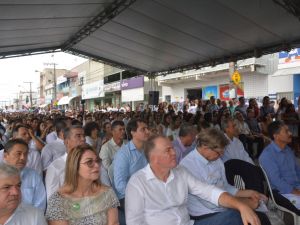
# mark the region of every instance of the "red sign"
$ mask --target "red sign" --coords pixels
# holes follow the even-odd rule
[[[227,84],[223,84],[225,85],[220,85],[219,88],[219,95],[221,100],[224,101],[230,100],[229,89],[229,85]]]

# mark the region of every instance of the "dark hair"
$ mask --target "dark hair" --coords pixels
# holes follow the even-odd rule
[[[165,136],[161,135],[154,135],[152,136],[145,142],[144,147],[144,154],[148,162],[150,162],[150,155],[151,151],[155,148],[155,141],[159,138],[166,138]]]
[[[76,125],[82,126],[82,122],[78,121],[80,120],[74,119],[73,119],[71,123],[71,125],[75,126]]]
[[[82,129],[82,126],[76,125],[75,126],[67,127],[65,128],[63,132],[64,132],[64,139],[66,139],[70,138],[71,131],[74,129]]]
[[[138,127],[138,123],[145,123],[144,120],[137,118],[139,119],[131,119],[128,123],[126,129],[127,134],[129,139],[133,139],[132,138],[131,132],[133,131],[136,132]]]
[[[285,126],[285,123],[281,121],[275,121],[271,123],[268,126],[268,132],[269,136],[273,141],[274,139],[274,134],[278,134],[283,126]]]
[[[13,130],[12,132],[14,137],[15,133],[17,133],[21,127],[22,128],[28,129],[28,126],[23,124],[20,124],[16,126]]]
[[[18,139],[12,139],[7,142],[4,147],[4,152],[8,153],[14,146],[18,144],[26,146],[26,147],[28,151],[28,146],[26,142],[22,139],[16,138]]]
[[[84,132],[85,136],[91,136],[92,131],[96,129],[99,131],[100,130],[99,125],[95,122],[88,122],[84,127]]]
[[[63,119],[59,119],[55,121],[55,128],[57,135],[64,130],[67,125],[66,124],[64,120]]]
[[[112,130],[116,128],[117,126],[121,126],[124,127],[125,126],[124,122],[119,120],[116,120],[112,122],[111,127]]]

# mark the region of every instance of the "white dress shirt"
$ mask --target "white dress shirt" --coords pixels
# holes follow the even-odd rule
[[[37,150],[29,148],[29,152],[28,153],[26,167],[33,169],[38,172],[38,173],[41,177],[43,175],[42,171],[42,167],[40,151],[39,153]],[[0,150],[0,162],[3,162],[4,155],[4,149]]]
[[[115,154],[123,145],[122,143],[122,146],[118,146],[114,141],[112,137],[110,140],[103,145],[102,144],[101,150],[99,154],[99,156],[102,160],[102,165],[108,170],[110,166],[111,165]]]
[[[219,197],[224,191],[214,186],[203,183],[196,178],[183,167],[179,166],[171,170],[168,178],[166,182],[159,180],[154,174],[149,164],[148,165],[134,174],[130,179],[127,185],[125,198],[126,222],[127,225],[190,225],[194,224],[194,221],[190,219],[187,208],[188,193],[198,196],[217,205]]]
[[[62,139],[58,138],[56,138],[58,139],[50,143],[46,144],[42,150],[41,154],[41,158],[42,162],[43,170],[47,170],[48,167],[53,161],[66,153],[66,148]]]
[[[39,209],[36,208],[32,206],[21,203],[10,217],[3,225],[47,225],[43,212]]]
[[[221,158],[224,163],[229,160],[232,159],[239,159],[250,163],[254,165],[254,163],[252,159],[249,156],[242,143],[238,138],[234,137],[233,137],[232,141],[225,133],[225,135],[229,141],[229,144],[225,147],[223,156]]]
[[[67,155],[67,153],[64,154],[64,155],[58,158],[51,163],[48,167],[46,174],[45,180],[45,184],[47,195],[47,199],[62,186],[64,182],[65,170]]]
[[[183,166],[196,177],[202,182],[212,185],[214,185],[228,192],[232,195],[235,195],[238,191],[238,189],[228,183],[226,178],[224,164],[220,158],[214,161],[209,161],[206,159],[195,149],[183,159],[179,164]],[[223,211],[225,208],[215,205],[194,195],[189,194],[188,203],[188,210],[190,215],[195,216],[199,216],[212,213]]]

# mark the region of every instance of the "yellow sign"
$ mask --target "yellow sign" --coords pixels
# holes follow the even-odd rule
[[[231,80],[232,78],[232,80],[237,86],[239,84],[241,80],[241,76],[239,72],[237,71],[235,71],[232,75]]]

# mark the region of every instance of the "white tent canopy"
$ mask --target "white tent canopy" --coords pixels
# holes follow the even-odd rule
[[[288,49],[297,46],[300,40],[300,15],[298,15],[300,4],[297,0],[286,1],[280,0],[160,0],[2,0],[0,4],[0,56],[7,57],[23,54],[36,53],[50,51],[61,50],[84,55],[116,65],[145,73],[155,73],[163,71],[173,71],[216,64],[235,60]]]

